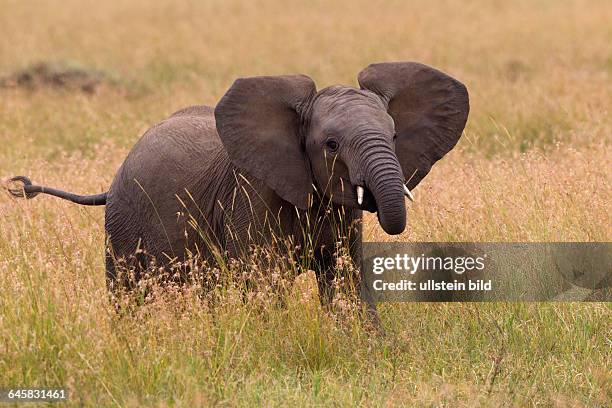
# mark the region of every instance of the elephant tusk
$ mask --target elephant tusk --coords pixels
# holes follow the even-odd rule
[[[362,205],[363,201],[364,192],[364,188],[361,186],[357,186],[356,189],[357,197],[357,201],[359,205]]]
[[[407,197],[409,200],[414,202],[414,197],[411,192],[405,184],[404,186],[404,192]]]

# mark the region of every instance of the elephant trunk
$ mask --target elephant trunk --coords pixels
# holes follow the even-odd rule
[[[406,226],[406,209],[404,197],[404,189],[402,169],[396,156],[391,148],[382,148],[379,146],[376,151],[366,155],[369,156],[365,170],[365,182],[367,187],[373,195],[376,202],[378,219],[381,226],[385,232],[391,235],[399,234],[403,232]]]

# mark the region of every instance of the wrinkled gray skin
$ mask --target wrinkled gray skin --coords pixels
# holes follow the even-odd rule
[[[134,147],[119,170],[106,196],[106,231],[110,245],[107,257],[107,278],[111,288],[118,286],[116,260],[133,258],[140,248],[150,257],[139,253],[132,267],[142,271],[152,258],[159,264],[184,260],[188,252],[210,256],[204,235],[232,257],[242,257],[250,244],[266,244],[272,232],[281,237],[291,237],[300,246],[305,219],[322,227],[315,243],[316,271],[322,302],[327,303],[332,296],[333,250],[337,233],[321,207],[329,206],[345,214],[344,226],[361,220],[363,210],[376,212],[381,226],[388,234],[400,234],[406,227],[404,183],[412,190],[430,170],[432,165],[455,146],[463,130],[469,110],[467,90],[461,83],[441,72],[416,62],[371,64],[359,74],[360,89],[344,86],[333,86],[317,91],[312,80],[305,76],[285,76],[242,78],[235,81],[216,107],[194,106],[179,111],[146,132]],[[351,257],[360,265],[361,230],[339,232],[350,237]],[[364,290],[362,296],[375,319],[375,307]],[[365,189],[363,203],[358,205],[356,193],[357,185]],[[189,213],[203,232],[199,235],[189,224]]]

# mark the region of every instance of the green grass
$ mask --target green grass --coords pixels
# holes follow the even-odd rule
[[[417,0],[410,2],[292,2],[286,5],[266,0],[244,3],[236,1],[82,2],[45,2],[38,4],[5,0],[0,20],[0,78],[42,61],[103,72],[113,81],[90,94],[69,88],[0,89],[0,177],[23,173],[39,183],[85,193],[105,192],[129,149],[148,127],[188,104],[215,104],[237,76],[306,73],[321,87],[336,83],[355,84],[358,71],[373,61],[418,60],[442,69],[466,83],[471,95],[471,115],[462,141],[415,190],[416,202],[409,207],[407,231],[396,238],[385,235],[372,215],[365,218],[365,239],[375,241],[610,241],[610,157],[612,88],[610,54],[612,7],[605,1],[434,2]],[[127,316],[119,317],[108,302],[103,268],[103,209],[80,207],[45,196],[23,203],[0,193],[0,387],[65,386],[70,390],[69,406],[320,406],[610,406],[612,399],[612,316],[609,303],[387,304],[380,306],[386,338],[371,336],[348,307],[331,316],[320,309],[311,273],[299,278],[288,296],[286,309],[256,302],[242,303],[229,293],[214,311],[199,302],[193,289],[169,292]]]

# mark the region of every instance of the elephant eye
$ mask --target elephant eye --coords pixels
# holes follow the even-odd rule
[[[339,146],[339,145],[337,141],[333,139],[328,139],[325,143],[328,149],[332,152],[336,152]]]

